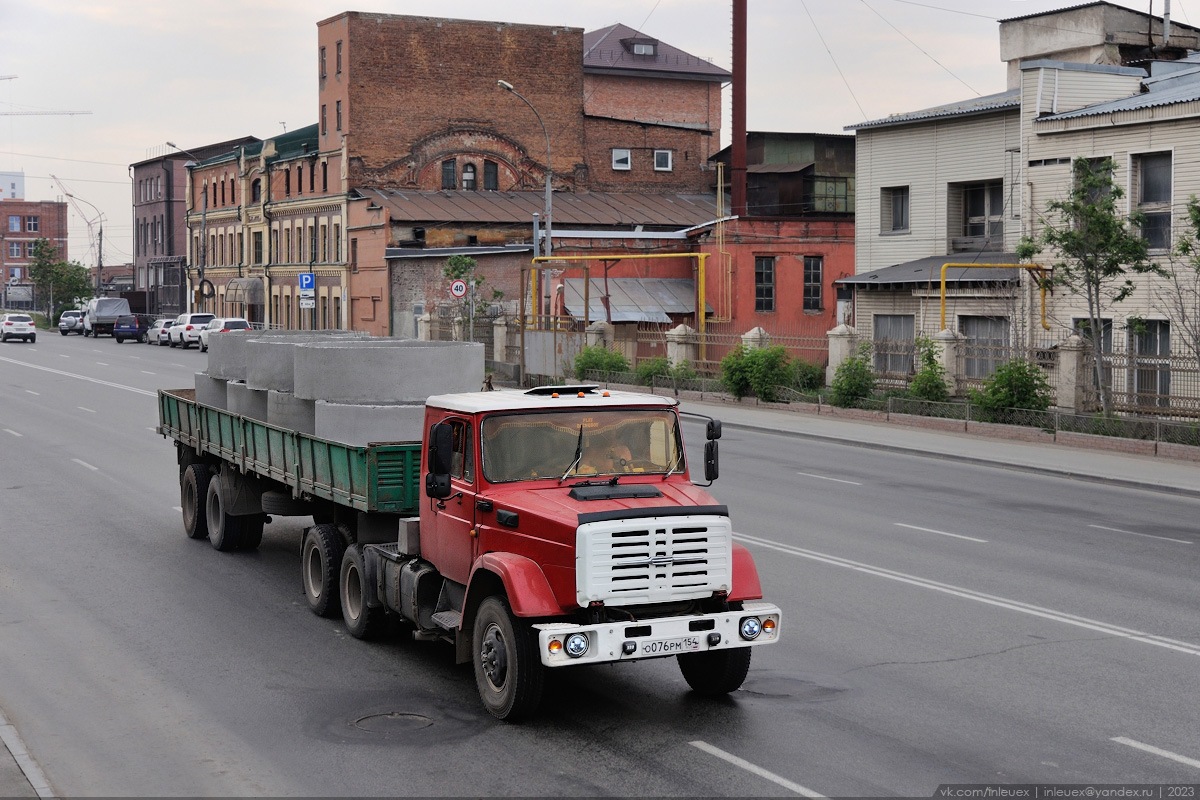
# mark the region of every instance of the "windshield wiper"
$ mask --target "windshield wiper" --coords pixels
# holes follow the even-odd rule
[[[579,430],[577,446],[573,460],[559,481],[560,485],[572,471],[580,462],[582,454],[583,431],[584,427],[581,423]]]
[[[683,451],[680,450],[675,461],[671,467],[663,476],[662,480],[664,481],[680,467],[683,459]]]

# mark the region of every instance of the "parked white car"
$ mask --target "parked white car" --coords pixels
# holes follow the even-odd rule
[[[36,327],[33,319],[30,315],[24,314],[10,313],[0,316],[0,342],[6,342],[10,339],[16,338],[29,342],[36,342]]]
[[[200,330],[216,316],[210,313],[202,313],[192,312],[179,315],[168,331],[168,342],[171,347],[181,346],[185,349],[195,343],[199,343]]]
[[[223,333],[233,331],[247,331],[251,329],[250,323],[245,318],[227,317],[225,318],[214,318],[200,330],[199,338],[200,350],[206,352],[209,346],[209,336],[213,333]]]

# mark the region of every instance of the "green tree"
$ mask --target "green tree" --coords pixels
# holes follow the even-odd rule
[[[1053,393],[1043,370],[1031,362],[1021,359],[1013,359],[1002,365],[984,382],[982,390],[972,390],[970,400],[984,411],[986,418],[995,419],[1007,409],[1028,409],[1044,411],[1051,405]]]
[[[1037,238],[1024,237],[1016,250],[1021,259],[1031,259],[1048,247],[1054,252],[1053,277],[1044,280],[1045,284],[1061,287],[1086,299],[1088,322],[1083,332],[1092,352],[1095,383],[1100,390],[1103,410],[1107,416],[1112,410],[1111,387],[1104,382],[1103,320],[1106,310],[1128,298],[1135,288],[1130,274],[1163,273],[1162,268],[1147,259],[1147,243],[1140,231],[1146,219],[1139,211],[1123,217],[1118,202],[1124,193],[1113,177],[1116,164],[1110,158],[1096,162],[1080,156],[1073,163],[1073,184],[1065,199],[1047,202],[1047,216],[1037,220],[1044,227]]]
[[[59,259],[57,250],[45,238],[35,241],[33,256],[29,266],[29,275],[39,300],[43,303],[51,323],[56,319],[58,308],[66,307],[91,297],[93,293],[91,278],[87,269],[76,262],[69,262]]]
[[[935,402],[945,402],[949,400],[950,393],[946,383],[946,370],[937,360],[938,345],[929,337],[918,336],[915,345],[918,355],[919,366],[909,386],[909,391],[912,396],[923,400]]]
[[[1186,227],[1182,230],[1170,258],[1170,268],[1167,273],[1168,280],[1155,288],[1155,304],[1171,321],[1172,339],[1179,335],[1189,346],[1200,367],[1200,202],[1195,195],[1191,195],[1188,202]]]
[[[875,380],[871,360],[871,347],[869,342],[861,342],[855,355],[846,358],[837,368],[831,384],[830,400],[835,405],[841,407],[850,407],[871,396],[875,387]]]

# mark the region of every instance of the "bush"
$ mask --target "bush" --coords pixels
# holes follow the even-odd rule
[[[739,400],[750,393],[750,387],[749,368],[746,362],[747,350],[740,344],[730,351],[721,362],[720,379],[727,391]]]
[[[793,372],[792,385],[801,392],[814,393],[823,388],[825,381],[825,369],[823,365],[815,364],[797,358],[792,364]]]
[[[654,378],[658,376],[669,376],[672,370],[669,361],[664,357],[660,356],[644,360],[637,365],[635,369],[639,384],[649,386],[653,385]]]
[[[982,391],[973,389],[970,396],[971,402],[985,411],[993,414],[1006,409],[1026,409],[1044,411],[1052,404],[1052,391],[1044,372],[1032,362],[1020,359],[1014,359],[1000,366],[984,383]]]
[[[621,353],[611,351],[601,346],[585,346],[576,357],[574,364],[575,377],[582,380],[587,372],[592,371],[605,373],[620,372],[627,372],[629,368],[628,362]]]
[[[946,370],[937,360],[935,353],[937,346],[930,338],[922,336],[917,338],[915,345],[918,353],[920,365],[909,386],[909,395],[918,399],[934,402],[946,402],[951,398],[946,383]]]
[[[833,405],[841,407],[850,407],[872,395],[875,387],[875,379],[870,358],[870,343],[864,342],[859,345],[856,355],[849,357],[838,366],[831,384],[830,400]]]
[[[721,381],[729,392],[739,399],[751,394],[767,402],[778,401],[776,387],[791,385],[796,378],[784,346],[775,346],[757,349],[748,349],[740,345],[721,361]]]
[[[698,378],[699,374],[686,360],[682,360],[671,369],[670,376],[676,380],[694,380]]]

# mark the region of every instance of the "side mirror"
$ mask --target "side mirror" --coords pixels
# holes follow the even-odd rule
[[[450,463],[453,445],[452,431],[449,425],[444,423],[437,423],[430,427],[427,452],[427,465],[428,471],[425,477],[425,489],[427,496],[442,500],[451,494],[450,471]]]
[[[716,419],[709,419],[706,428],[706,438],[711,441],[720,439],[722,435],[722,424],[720,420]]]
[[[714,438],[706,442],[704,454],[704,462],[705,480],[711,483],[719,478],[719,471],[718,445]],[[719,432],[719,422],[718,424],[718,434]]]

